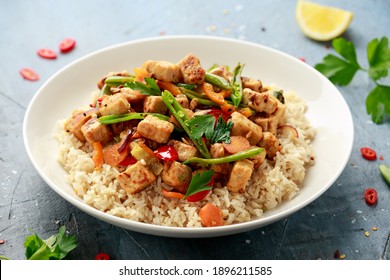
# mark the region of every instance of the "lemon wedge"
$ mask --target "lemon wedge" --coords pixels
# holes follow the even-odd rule
[[[299,0],[296,7],[296,19],[302,32],[308,37],[314,40],[321,41],[329,41],[339,36],[347,30],[353,18],[353,14],[352,12],[333,7],[321,5],[307,1]]]

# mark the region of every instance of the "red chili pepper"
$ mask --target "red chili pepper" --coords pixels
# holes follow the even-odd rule
[[[371,188],[367,188],[364,193],[364,197],[367,204],[372,205],[376,204],[378,197],[377,191],[375,189]]]
[[[42,48],[37,51],[37,54],[41,57],[47,59],[56,59],[57,57],[57,55],[53,50],[47,49]]]
[[[118,165],[123,166],[127,166],[135,164],[138,161],[133,157],[127,156],[124,160],[119,163]]]
[[[102,253],[98,253],[95,257],[96,260],[110,260],[110,259],[109,255],[103,252]]]
[[[160,159],[166,161],[174,161],[178,160],[178,154],[176,150],[173,146],[168,145],[158,148],[155,152],[156,156]]]
[[[33,70],[29,68],[24,68],[19,71],[19,72],[24,79],[31,81],[35,81],[39,80],[40,76]]]
[[[187,201],[192,202],[196,202],[201,200],[212,190],[205,190],[194,194],[187,197]],[[213,176],[210,181],[207,185],[212,187],[214,184],[214,176]]]
[[[363,157],[368,160],[375,160],[377,156],[375,150],[372,149],[367,147],[362,147],[364,148],[360,148],[362,149],[360,150]]]
[[[69,52],[74,49],[75,45],[76,45],[76,41],[75,40],[70,38],[66,38],[60,43],[59,48],[62,53],[66,53]]]
[[[201,200],[211,191],[209,190],[204,190],[187,197],[187,201],[192,202],[196,202]]]
[[[221,110],[217,109],[209,109],[207,113],[208,114],[213,115],[217,122],[220,115],[221,115],[225,121],[226,123],[230,117],[231,113],[229,112],[225,112]]]

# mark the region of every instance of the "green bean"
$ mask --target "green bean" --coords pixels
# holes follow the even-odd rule
[[[148,115],[152,115],[166,121],[170,120],[169,119],[169,117],[161,114],[155,113],[130,113],[126,114],[110,115],[103,116],[98,119],[102,124],[113,124],[121,122],[123,122],[136,119],[143,119]]]
[[[233,89],[232,87],[227,80],[220,76],[210,73],[206,73],[205,77],[205,81],[213,85],[226,90],[232,91]]]
[[[218,164],[232,162],[248,158],[250,158],[259,154],[263,152],[265,148],[255,147],[257,148],[252,148],[238,153],[223,157],[217,158],[206,158],[208,159],[202,158],[194,157],[187,160],[183,162],[184,164],[195,163],[196,163],[203,167],[213,164]]]
[[[169,91],[165,90],[162,94],[162,99],[164,103],[176,119],[193,142],[196,147],[205,158],[211,158],[210,154],[206,145],[203,141],[202,139],[194,139],[194,138],[189,128],[188,123],[190,119],[187,114],[187,113],[174,97]]]
[[[220,107],[221,105],[215,102],[208,99],[207,100],[207,96],[203,95],[200,94],[194,91],[189,90],[185,88],[179,88],[183,94],[184,94],[190,99],[197,99],[198,103],[208,106],[213,106]],[[232,104],[233,103],[227,100],[226,100],[228,104]]]
[[[189,90],[192,90],[196,88],[196,85],[195,84],[191,84],[177,83],[176,85],[177,87],[181,87]]]
[[[231,94],[231,99],[233,103],[234,106],[237,107],[239,106],[242,100],[243,95],[242,90],[241,74],[244,66],[239,63],[235,68],[233,72],[233,79],[232,81],[233,91]]]
[[[110,86],[109,86],[105,84],[104,84],[99,94],[95,104],[95,108],[99,108],[99,99],[104,95],[111,95],[110,88]]]
[[[134,81],[134,77],[132,76],[110,76],[105,79],[105,84],[110,86],[112,87],[116,87],[124,84],[128,82],[132,82]]]

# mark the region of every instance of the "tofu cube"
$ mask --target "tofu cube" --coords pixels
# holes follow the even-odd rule
[[[107,96],[103,99],[100,108],[99,106],[99,111],[102,116],[108,115],[112,115],[128,113],[130,108],[130,104],[127,100],[124,94],[120,93],[118,93],[113,95]]]
[[[267,158],[271,159],[275,157],[276,154],[279,150],[279,144],[280,144],[278,139],[275,135],[270,132],[264,132],[261,140],[258,144],[259,147],[263,147],[266,150]]]
[[[161,96],[148,96],[145,100],[143,106],[143,108],[144,112],[149,113],[156,113],[165,114],[167,108],[163,101]]]
[[[262,137],[262,128],[253,122],[243,115],[237,112],[233,112],[231,115],[231,120],[233,123],[233,125],[231,133],[232,136],[242,136],[248,139],[248,140],[251,145],[255,145],[259,142]]]
[[[156,181],[156,176],[146,167],[139,161],[138,162],[130,166],[123,172],[117,175],[116,177],[120,185],[127,193],[131,195],[141,191]]]
[[[81,131],[87,142],[91,144],[91,145],[95,142],[101,142],[103,145],[107,143],[112,140],[112,133],[110,129],[109,129],[107,125],[100,123],[96,117],[90,119],[81,127]]]
[[[176,161],[171,161],[173,162],[165,162],[164,165],[164,169],[161,175],[162,180],[167,184],[176,189],[181,193],[185,193],[191,181],[192,177],[192,171],[190,167],[181,163]]]
[[[257,92],[252,90],[248,88],[247,88],[243,90],[247,92],[248,92],[248,106],[258,112],[263,112],[268,114],[272,114],[276,109],[278,105],[278,100],[271,94],[267,91],[268,92]]]
[[[198,150],[193,146],[189,145],[177,140],[173,140],[173,139],[168,142],[168,145],[170,145],[174,147],[178,154],[178,160],[182,162],[183,162],[189,159],[198,155]]]
[[[174,125],[171,123],[160,119],[154,116],[150,115],[149,115],[145,117],[145,119],[140,122],[137,127],[137,132],[143,136],[144,137],[150,139],[159,143],[167,143],[170,137],[170,136],[174,129]]]
[[[227,185],[228,190],[234,192],[240,193],[244,193],[246,188],[246,186],[252,174],[254,167],[254,163],[251,161],[247,159],[243,159],[235,162],[232,169]]]

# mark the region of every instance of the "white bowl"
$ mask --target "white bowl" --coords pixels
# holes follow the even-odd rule
[[[51,77],[38,91],[30,103],[25,116],[23,129],[25,148],[36,170],[48,185],[63,198],[86,213],[111,224],[135,231],[155,235],[175,237],[210,237],[227,235],[252,230],[272,223],[288,216],[304,207],[316,199],[330,187],[342,172],[350,156],[353,142],[353,121],[347,104],[335,86],[326,78],[310,66],[296,58],[271,48],[248,42],[222,38],[199,36],[179,36],[177,37],[163,37],[134,41],[106,48],[92,53],[70,64]],[[275,84],[286,90],[293,90],[308,103],[307,118],[318,131],[312,146],[317,156],[316,163],[309,170],[298,195],[290,201],[283,203],[276,208],[265,212],[261,218],[243,223],[211,228],[181,228],[160,226],[127,220],[104,213],[88,205],[75,195],[71,187],[66,181],[66,173],[57,160],[59,146],[54,136],[58,120],[67,118],[74,109],[89,103],[90,93],[96,89],[96,82],[110,71],[131,70],[140,66],[148,59],[174,61],[178,61],[190,52],[199,57],[205,67],[217,63],[235,66],[238,62],[245,63],[245,75],[259,78],[267,84]]]

